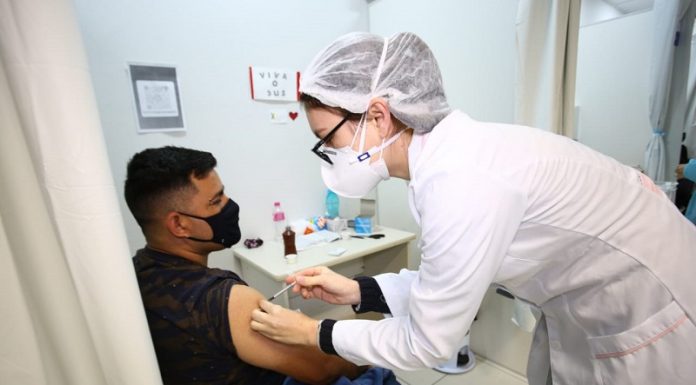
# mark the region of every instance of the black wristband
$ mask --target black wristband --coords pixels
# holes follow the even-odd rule
[[[319,347],[324,353],[338,355],[338,354],[334,348],[332,340],[332,333],[334,325],[336,322],[336,320],[329,319],[325,319],[321,321],[319,336]]]
[[[361,296],[361,302],[357,305],[352,305],[353,311],[359,314],[372,311],[383,313],[390,313],[390,309],[385,299],[382,291],[376,279],[372,277],[362,276],[358,276],[353,279],[358,282]]]

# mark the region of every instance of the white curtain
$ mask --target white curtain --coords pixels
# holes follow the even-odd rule
[[[656,181],[664,181],[667,161],[664,137],[667,131],[668,112],[670,105],[675,101],[670,101],[670,92],[672,84],[672,77],[675,67],[684,64],[675,62],[675,49],[677,41],[682,44],[690,41],[691,30],[681,32],[680,28],[684,23],[684,18],[692,0],[655,0],[653,9],[655,28],[654,32],[651,70],[650,77],[649,113],[653,136],[647,146],[645,153],[645,164],[646,174]],[[693,25],[689,21],[688,25]]]
[[[575,137],[574,114],[575,83],[580,11],[580,0],[520,0],[518,9],[516,25],[517,33],[517,74],[515,116],[516,123],[533,126],[571,137]]]
[[[161,382],[131,261],[97,112],[86,60],[72,2],[68,0],[0,0],[0,181],[0,340],[0,383],[9,385],[38,384],[157,384]]]
[[[685,124],[684,130],[686,134],[686,138],[684,144],[687,148],[689,157],[696,158],[696,40],[692,34],[690,61],[690,67],[688,81],[687,95],[688,99],[687,110],[687,118]]]

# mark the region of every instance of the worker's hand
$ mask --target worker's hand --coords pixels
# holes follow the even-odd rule
[[[686,164],[679,164],[676,169],[675,171],[676,175],[676,179],[683,179],[684,177],[684,171]]]
[[[278,305],[273,304],[265,300],[261,300],[259,304],[260,308],[252,310],[250,327],[252,329],[275,341],[291,345],[296,345],[317,346],[317,333],[318,321],[308,317],[300,312],[290,310]]]
[[[348,278],[336,273],[324,266],[320,266],[304,270],[297,273],[286,278],[286,282],[291,283],[296,281],[298,283],[292,288],[293,292],[300,293],[305,299],[316,298],[328,303],[342,305],[350,305],[359,304],[361,299],[359,286],[357,281]]]

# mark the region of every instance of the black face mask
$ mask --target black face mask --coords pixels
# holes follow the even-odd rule
[[[241,233],[239,227],[239,206],[230,198],[226,205],[222,208],[220,212],[208,217],[201,217],[180,212],[180,214],[203,220],[209,225],[212,230],[213,234],[211,239],[205,240],[192,237],[187,238],[193,240],[203,242],[213,242],[221,244],[226,248],[229,248],[241,240]]]

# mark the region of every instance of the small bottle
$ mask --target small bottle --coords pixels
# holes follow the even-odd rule
[[[274,221],[274,238],[277,242],[281,240],[286,227],[286,221],[284,212],[281,207],[280,202],[274,202],[273,223]]]
[[[283,239],[284,247],[284,255],[288,260],[296,258],[297,252],[295,242],[295,232],[288,225],[282,235]]]
[[[326,210],[326,214],[328,218],[335,218],[339,216],[339,199],[338,195],[334,192],[328,188],[325,200]]]

